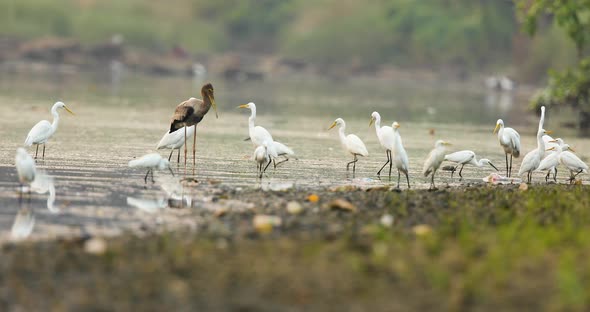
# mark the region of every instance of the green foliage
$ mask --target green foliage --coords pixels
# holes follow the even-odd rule
[[[535,96],[533,101],[535,106],[548,105],[546,106],[557,105],[568,105],[585,112],[590,112],[590,57],[580,61],[577,67],[559,72],[554,71],[550,72],[550,77],[547,89]]]

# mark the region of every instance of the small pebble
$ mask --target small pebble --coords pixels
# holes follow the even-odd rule
[[[286,208],[287,212],[294,215],[300,214],[303,210],[303,208],[301,204],[300,204],[296,201],[291,201],[287,203]]]
[[[92,254],[98,255],[102,254],[106,251],[107,247],[106,241],[105,240],[101,238],[96,237],[90,239],[85,242],[84,247],[85,252]]]
[[[358,208],[351,203],[346,200],[342,199],[335,199],[328,204],[327,207],[334,210],[339,210],[356,213]]]
[[[258,232],[262,234],[267,234],[273,231],[273,227],[281,226],[282,222],[281,217],[266,215],[256,215],[253,219],[253,225],[257,232]]]
[[[315,203],[319,201],[319,196],[316,194],[312,194],[307,197],[308,202]]]
[[[394,221],[394,217],[392,215],[388,214],[385,214],[381,217],[380,222],[384,227],[388,227],[388,228],[392,226]]]
[[[412,228],[413,232],[418,236],[425,236],[431,233],[432,232],[432,228],[428,225],[424,224],[419,224],[421,225],[417,225]]]
[[[525,183],[521,183],[519,186],[519,190],[521,191],[525,191],[528,190],[528,185]]]

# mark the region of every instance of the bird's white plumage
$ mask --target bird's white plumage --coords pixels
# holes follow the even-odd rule
[[[170,164],[168,160],[164,158],[162,158],[160,154],[156,153],[150,153],[129,162],[129,167],[135,167],[155,169],[160,169],[160,170],[168,168]]]
[[[252,157],[259,165],[268,163],[270,159],[270,157],[267,150],[268,143],[265,141],[262,145],[258,146],[255,150]]]
[[[544,135],[547,133],[544,129],[539,129],[537,133],[537,148],[531,151],[525,155],[521,164],[518,174],[520,176],[526,173],[531,173],[539,167],[540,163],[545,152],[545,146],[542,137]]]
[[[359,137],[353,134],[346,135],[345,132],[346,126],[345,121],[341,118],[337,118],[334,122],[333,126],[338,124],[339,128],[339,136],[341,144],[346,151],[354,155],[359,155],[365,157],[369,155],[368,151],[365,145]]]
[[[249,135],[251,140],[255,146],[260,146],[265,141],[269,141],[269,147],[272,145],[273,139],[271,134],[264,128],[260,126],[255,126],[256,112],[256,107],[255,103],[251,102],[243,106],[239,106],[243,108],[247,108],[251,110],[251,114],[249,118]]]
[[[394,147],[394,143],[395,137],[394,133],[393,128],[389,126],[385,126],[381,127],[380,122],[381,124],[381,115],[377,112],[372,112],[371,119],[375,126],[376,134],[380,143],[382,147],[386,150],[392,151]]]
[[[157,149],[180,149],[185,143],[185,132],[184,127],[171,133],[168,131],[164,134],[157,146]],[[195,133],[196,126],[191,126],[186,128],[186,140],[190,139]]]
[[[499,128],[498,135],[498,140],[500,144],[503,148],[506,154],[510,154],[516,158],[520,156],[521,147],[520,140],[520,136],[517,131],[512,128],[505,127],[502,118],[497,120],[496,128]]]
[[[59,124],[59,114],[58,109],[64,108],[71,113],[71,112],[66,106],[63,102],[56,102],[53,106],[51,110],[53,117],[53,121],[51,124],[48,120],[43,120],[37,123],[29,132],[25,140],[24,145],[26,146],[30,146],[34,144],[43,144],[47,142],[53,135],[57,129]]]
[[[588,173],[588,169],[589,169],[588,165],[585,163],[573,153],[570,151],[562,151],[560,154],[559,158],[559,162],[568,168],[572,174],[576,174],[581,171],[584,173]]]
[[[284,157],[294,156],[295,154],[293,150],[287,146],[279,142],[275,141],[273,141],[273,145],[277,155],[280,156],[286,156]]]
[[[444,156],[444,160],[453,162],[461,164],[466,164],[471,162],[476,156],[474,152],[469,150],[463,150],[461,151],[455,152]]]
[[[544,171],[551,170],[551,171],[559,165],[559,157],[563,149],[559,146],[553,146],[551,147],[552,151],[546,151],[549,152],[548,155],[543,158],[540,163],[536,170],[539,171]]]
[[[392,153],[392,159],[395,167],[399,170],[407,175],[409,171],[409,162],[407,154],[403,144],[401,136],[399,132],[399,125],[396,121],[392,124],[392,128],[394,133],[394,143]]]
[[[429,155],[425,161],[422,172],[425,177],[432,173],[434,175],[436,171],[440,166],[445,157],[446,148],[444,147],[447,143],[442,140],[435,141],[434,149],[430,151]]]
[[[20,184],[28,184],[32,183],[35,179],[36,173],[36,167],[35,162],[32,157],[28,154],[24,148],[18,148],[16,153],[15,162],[16,167],[18,176]]]

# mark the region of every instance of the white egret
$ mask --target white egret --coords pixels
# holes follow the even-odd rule
[[[506,173],[507,177],[511,177],[512,163],[512,159],[520,157],[520,135],[513,128],[505,127],[502,119],[498,119],[493,133],[498,132],[498,140],[500,144],[503,148],[505,153],[506,161]],[[510,163],[508,160],[508,154],[510,154]]]
[[[259,174],[259,178],[262,178],[263,173],[264,173],[270,164],[271,162],[271,158],[268,151],[268,141],[264,141],[261,145],[256,148],[253,154],[253,158],[257,163],[257,171]],[[264,167],[265,162],[266,166]]]
[[[439,140],[435,142],[433,151],[431,150],[424,164],[422,173],[426,178],[430,174],[432,174],[431,180],[431,184],[429,190],[435,188],[434,179],[435,174],[444,159],[446,150],[446,146],[451,145],[451,144],[442,140]]]
[[[354,158],[353,161],[347,163],[347,172],[348,172],[350,164],[353,164],[353,175],[354,177],[356,164],[359,155],[365,157],[369,155],[369,154],[365,145],[359,137],[353,134],[345,135],[345,130],[346,126],[345,121],[341,118],[337,118],[328,129],[329,130],[333,128],[337,125],[339,126],[339,137],[342,145],[345,150],[353,155]]]
[[[553,181],[557,182],[556,178],[557,172],[557,167],[559,164],[559,160],[561,152],[565,151],[570,149],[568,144],[564,144],[562,145],[555,145],[548,148],[545,150],[550,153],[541,160],[540,164],[536,170],[542,172],[547,170],[547,174],[545,179],[547,183],[551,173],[553,172]],[[549,142],[553,143],[551,144],[556,144],[556,140],[554,140]]]
[[[249,103],[238,106],[238,108],[246,108],[251,110],[251,114],[248,120],[249,122],[249,135],[251,140],[255,146],[261,146],[264,141],[268,141],[270,145],[273,140],[272,135],[264,128],[260,126],[255,126],[256,112],[256,107],[255,103],[251,102]]]
[[[129,167],[147,168],[148,170],[145,176],[144,180],[147,185],[147,179],[149,174],[151,173],[152,181],[155,183],[153,172],[153,170],[157,169],[161,170],[168,169],[173,176],[174,174],[170,166],[170,162],[157,153],[150,153],[129,162]]]
[[[29,132],[25,140],[24,145],[28,147],[33,145],[37,145],[36,149],[35,158],[37,158],[39,146],[41,144],[43,144],[43,153],[42,157],[44,158],[45,152],[45,146],[46,142],[50,139],[58,128],[59,120],[59,116],[58,109],[64,108],[70,114],[75,115],[63,102],[56,102],[53,106],[51,110],[53,117],[53,121],[51,124],[48,120],[43,120],[37,123]]]
[[[157,146],[157,150],[164,149],[171,149],[171,151],[168,160],[170,160],[173,154],[174,150],[178,150],[177,158],[177,162],[180,163],[180,148],[185,145],[186,139],[190,139],[195,133],[196,125],[188,127],[184,132],[182,128],[180,131],[169,132],[167,131],[161,139]],[[185,134],[188,135],[185,140]]]
[[[291,158],[297,159],[293,150],[284,144],[281,143],[276,141],[273,141],[272,143],[277,155],[277,157],[284,157],[285,159],[278,162],[276,162],[274,158],[273,160],[273,164],[275,169],[279,165],[287,161]]]
[[[586,164],[572,152],[575,152],[570,146],[569,151],[565,151],[565,150],[560,153],[559,160],[560,163],[567,167],[570,172],[570,182],[571,184],[580,173],[588,173],[589,166]]]
[[[376,134],[381,145],[385,149],[386,153],[387,160],[386,162],[377,173],[377,176],[380,176],[381,171],[384,169],[387,164],[389,164],[389,179],[391,179],[391,172],[393,163],[391,154],[394,147],[394,143],[395,137],[392,126],[385,126],[381,127],[380,123],[381,121],[381,117],[379,113],[375,111],[371,115],[369,126],[371,126],[374,122]]]
[[[36,172],[36,167],[35,162],[32,157],[28,154],[24,148],[18,148],[16,153],[15,162],[17,172],[19,180],[21,187],[21,194],[23,185],[29,185],[35,180]]]
[[[214,96],[214,90],[211,83],[208,83],[202,86],[201,91],[202,100],[192,97],[185,101],[178,104],[173,115],[169,132],[172,133],[184,127],[185,135],[184,134],[185,142],[184,146],[185,166],[186,169],[187,148],[186,139],[188,138],[187,127],[195,126],[195,133],[196,131],[196,125],[201,122],[204,117],[212,106],[215,110],[216,118],[218,118],[216,102]],[[196,133],[193,138],[193,166],[196,166]]]
[[[487,164],[494,168],[498,172],[498,168],[488,159],[483,158],[478,161],[474,152],[469,150],[464,150],[456,152],[444,156],[444,160],[454,162],[458,164],[451,172],[451,179],[454,173],[459,165],[461,165],[459,172],[460,180],[462,180],[462,172],[464,165],[469,164],[476,166],[480,168]]]
[[[400,123],[394,122],[392,126],[394,133],[395,139],[394,137],[393,155],[392,160],[398,171],[398,181],[397,188],[399,188],[401,172],[405,174],[408,184],[408,188],[410,188],[409,175],[409,162],[408,157],[402,142],[401,136],[399,133]]]
[[[544,142],[542,138],[543,135],[552,133],[543,129],[539,129],[537,133],[537,148],[531,151],[525,155],[521,164],[518,174],[518,176],[522,176],[525,173],[527,173],[527,183],[530,183],[532,179],[532,174],[539,166],[545,152],[545,147]]]

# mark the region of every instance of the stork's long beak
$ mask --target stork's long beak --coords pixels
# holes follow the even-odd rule
[[[75,115],[73,111],[72,111],[66,106],[64,106],[64,109],[69,113],[73,115]]]
[[[496,124],[496,126],[493,132],[494,135],[498,130],[500,128],[500,124]]]
[[[327,129],[329,130],[335,127],[337,124],[336,122],[331,123],[333,124]]]
[[[248,108],[248,105],[246,104],[242,104],[237,107],[238,108]]]
[[[497,167],[490,162],[487,163],[497,171],[499,171]]]
[[[216,116],[216,118],[218,118],[218,114],[217,107],[214,97],[210,95],[208,95],[215,112]]]
[[[369,127],[372,126],[375,120],[372,116],[369,123]]]

